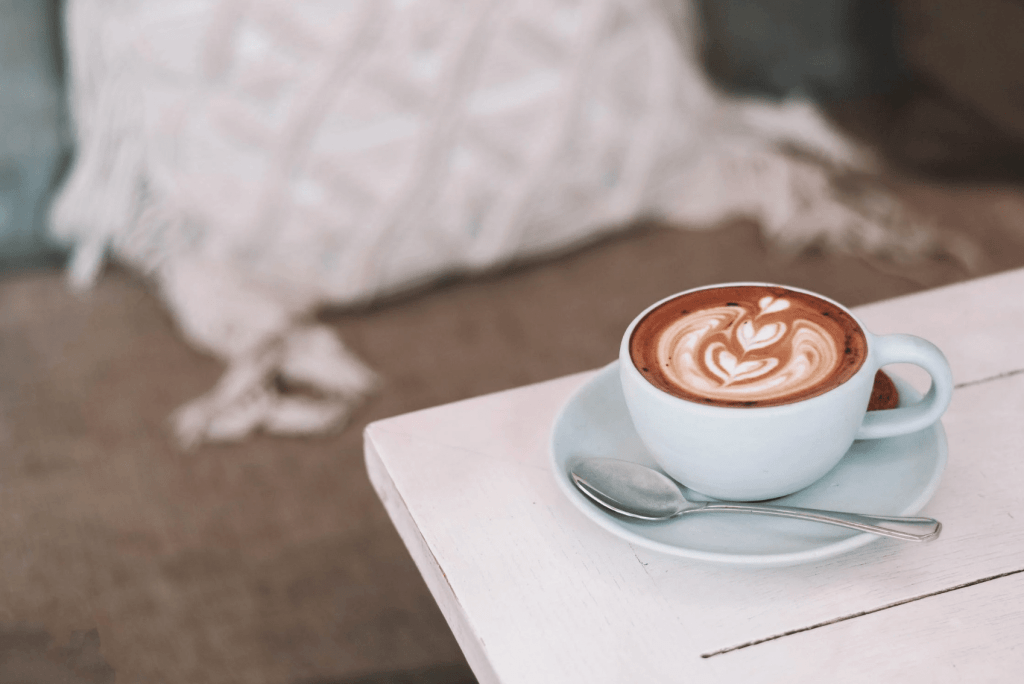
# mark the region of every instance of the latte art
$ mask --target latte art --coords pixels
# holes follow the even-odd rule
[[[638,368],[657,386],[683,398],[730,406],[768,406],[799,400],[829,390],[849,378],[863,362],[867,341],[854,320],[839,307],[804,293],[762,286],[736,286],[695,292],[667,302],[643,319],[631,339],[631,355]]]
[[[757,309],[743,305],[716,307],[684,316],[663,331],[659,339],[657,356],[658,364],[671,380],[705,397],[742,401],[763,401],[784,392],[798,391],[822,382],[837,364],[839,357],[831,335],[820,326],[804,319],[779,320],[779,313],[791,307],[788,299],[765,296],[758,302]]]

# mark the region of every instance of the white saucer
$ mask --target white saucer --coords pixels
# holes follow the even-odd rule
[[[603,511],[576,489],[569,476],[570,462],[580,457],[614,457],[658,468],[634,430],[624,402],[616,361],[601,370],[570,397],[556,418],[552,432],[550,450],[556,480],[561,490],[586,516],[610,532],[634,544],[674,556],[745,566],[781,566],[826,559],[867,544],[881,537],[812,522],[736,513],[710,513],[652,523],[628,519]],[[842,461],[819,481],[797,493],[775,500],[780,505],[891,515],[914,515],[920,511],[935,493],[947,460],[947,441],[940,422],[922,431],[895,438],[855,442]],[[900,378],[893,377],[903,404],[917,402],[921,395]],[[686,490],[688,498],[707,499]]]

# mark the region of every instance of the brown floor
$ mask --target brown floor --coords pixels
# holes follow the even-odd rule
[[[234,446],[209,446],[184,454],[172,444],[165,419],[176,406],[209,388],[220,372],[218,364],[185,347],[144,283],[115,269],[84,297],[68,293],[58,272],[26,272],[0,280],[0,667],[0,682],[111,682],[177,682],[320,683],[349,681],[451,684],[472,681],[458,648],[364,474],[360,431],[371,420],[599,366],[614,358],[621,330],[638,310],[663,295],[702,283],[740,279],[779,281],[815,289],[853,306],[988,272],[1024,265],[1024,191],[972,190],[908,184],[900,191],[918,206],[974,240],[984,258],[973,274],[950,258],[933,257],[902,267],[852,256],[779,254],[761,243],[755,226],[740,221],[706,233],[645,228],[556,260],[451,284],[360,312],[326,316],[346,340],[386,381],[345,430],[316,440],[259,437]]]

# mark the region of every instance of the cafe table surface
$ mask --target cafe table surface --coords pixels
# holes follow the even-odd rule
[[[1024,269],[859,307],[855,311],[872,333],[913,333],[935,342],[949,358],[956,385],[950,407],[942,420],[948,441],[948,462],[937,492],[920,514],[940,519],[945,527],[939,540],[922,544],[880,539],[843,555],[789,567],[737,567],[672,556],[627,541],[596,525],[569,501],[556,484],[548,450],[553,421],[571,394],[595,375],[592,371],[373,422],[365,432],[365,456],[369,477],[481,684],[551,682],[1007,682],[1024,680]],[[919,390],[927,386],[927,375],[904,374]]]

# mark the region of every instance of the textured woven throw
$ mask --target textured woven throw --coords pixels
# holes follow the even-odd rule
[[[71,96],[78,152],[73,169],[51,211],[51,232],[75,247],[69,279],[80,288],[94,281],[108,255],[152,277],[188,341],[227,362],[227,371],[214,389],[179,409],[174,422],[181,442],[238,439],[259,428],[278,433],[313,433],[344,420],[354,403],[374,386],[374,376],[328,329],[312,322],[317,306],[361,303],[456,272],[472,272],[576,245],[650,215],[695,229],[741,213],[758,220],[769,234],[797,243],[824,239],[838,245],[883,246],[901,220],[899,208],[881,192],[847,199],[832,189],[835,168],[864,165],[859,155],[806,102],[776,104],[728,99],[711,89],[695,59],[692,11],[684,2],[645,0],[69,0],[65,9]],[[280,379],[316,389],[310,396],[279,392]]]

